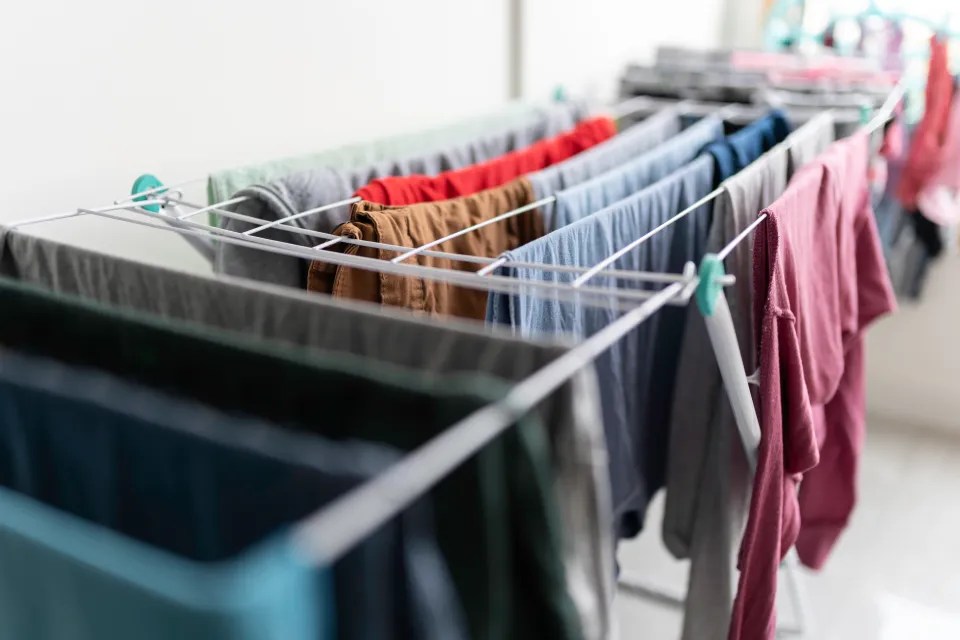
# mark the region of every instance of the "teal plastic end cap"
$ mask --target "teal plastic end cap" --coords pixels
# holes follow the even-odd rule
[[[860,124],[865,125],[869,123],[872,117],[872,109],[867,105],[860,105]]]
[[[554,102],[567,102],[567,94],[566,90],[563,85],[557,85],[554,90],[553,94],[553,98]]]
[[[722,291],[722,285],[719,280],[725,273],[723,262],[714,254],[708,254],[703,257],[700,265],[698,274],[700,280],[696,290],[695,296],[698,307],[704,316],[712,316],[716,308],[718,298]]]
[[[152,174],[143,174],[135,180],[131,189],[131,195],[137,194],[164,186],[162,182]],[[163,193],[167,189],[162,189],[156,192],[135,197],[133,201],[141,201],[153,198],[156,194]],[[145,210],[155,213],[160,213],[160,204],[150,204],[142,207]]]

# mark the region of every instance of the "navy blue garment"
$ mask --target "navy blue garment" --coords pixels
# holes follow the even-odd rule
[[[186,637],[174,631],[231,628],[239,625],[207,602],[233,601],[235,592],[250,592],[239,601],[259,601],[257,575],[263,575],[264,586],[293,582],[313,584],[315,579],[288,558],[298,555],[287,528],[379,473],[399,458],[398,452],[382,446],[356,442],[333,443],[315,436],[282,430],[268,423],[226,414],[192,402],[126,382],[105,373],[5,351],[0,358],[0,484],[48,506],[116,532],[139,546],[118,543],[132,564],[146,569],[127,578],[119,575],[105,588],[97,574],[111,571],[78,572],[77,566],[111,562],[109,556],[91,559],[88,539],[100,537],[95,533],[62,541],[59,555],[33,545],[63,600],[84,602],[70,638],[142,638],[143,633],[94,616],[114,603],[95,600],[97,592],[126,602],[126,607],[140,610],[145,620],[171,621],[167,637]],[[433,535],[429,505],[422,501],[358,546],[333,566],[337,638],[465,638],[464,628],[453,585]],[[290,612],[281,600],[291,597],[281,589],[264,610],[281,610],[274,618],[312,615],[309,611]],[[212,587],[194,594],[192,580],[168,580],[168,576],[195,573]],[[17,608],[26,612],[51,609],[44,619],[56,618],[60,612],[55,601]],[[216,567],[234,567],[227,575],[253,573],[239,581],[207,576]],[[7,627],[17,615],[0,616],[0,637],[12,637]],[[282,540],[280,551],[270,544],[262,551],[264,540]],[[114,584],[136,579],[128,593]],[[75,577],[65,585],[56,577],[64,572]],[[274,569],[269,563],[293,565],[288,569]],[[162,626],[146,637],[163,637]],[[314,608],[321,612],[328,603],[314,602]],[[260,626],[255,606],[249,616]],[[30,637],[54,638],[39,631]],[[56,563],[60,555],[73,561]],[[295,628],[309,629],[309,620]],[[280,578],[266,579],[279,571]]]
[[[726,137],[722,140],[711,144],[704,148],[704,152],[709,154],[714,159],[714,186],[719,186],[723,181],[742,170],[789,135],[791,126],[782,110],[774,110]]]

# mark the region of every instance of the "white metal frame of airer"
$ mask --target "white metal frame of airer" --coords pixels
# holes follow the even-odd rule
[[[504,399],[479,410],[452,426],[376,478],[301,523],[295,534],[319,564],[332,562],[388,521],[572,376],[665,305],[685,305],[704,289],[692,263],[687,264],[683,274],[625,272],[608,269],[619,257],[720,194],[719,189],[589,269],[548,265],[527,265],[578,273],[577,279],[569,284],[521,282],[513,278],[490,275],[498,260],[429,251],[425,245],[414,252],[488,264],[483,273],[470,273],[327,252],[192,222],[178,210],[180,206],[192,206],[175,197],[165,195],[162,188],[154,188],[149,194],[137,192],[134,198],[119,199],[115,205],[23,221],[12,226],[16,227],[80,215],[94,215],[192,237],[205,236],[220,241],[306,259],[319,259],[341,265],[438,280],[489,291],[521,292],[536,296],[549,294],[552,299],[565,298],[587,304],[609,304],[613,290],[582,286],[587,279],[595,277],[625,278],[669,285],[659,291],[615,291],[625,315],[528,378],[516,385]],[[737,338],[722,287],[734,283],[734,278],[715,273],[708,285],[716,294],[712,314],[706,316],[710,338],[734,410],[747,459],[755,460],[760,431],[741,358]],[[623,576],[619,584],[627,591],[672,603],[683,601]],[[161,219],[170,226],[119,216],[124,211]],[[288,229],[329,240],[334,236],[292,227]],[[410,248],[366,243],[390,251],[410,253]],[[195,214],[215,209],[193,206]],[[157,212],[145,210],[146,205],[159,207]],[[253,224],[266,222],[258,219],[246,219]],[[174,214],[165,213],[164,208],[173,208]]]
[[[154,185],[108,206],[22,221],[16,227],[81,215],[93,215],[172,232],[194,239],[209,239],[305,259],[328,261],[338,265],[440,281],[486,291],[514,292],[608,306],[614,297],[625,312],[620,318],[512,388],[505,398],[471,414],[402,459],[387,471],[303,521],[295,531],[296,538],[318,563],[328,564],[345,553],[391,519],[571,377],[665,305],[685,305],[696,295],[750,467],[755,470],[760,427],[723,286],[734,281],[723,273],[722,260],[764,220],[762,216],[716,255],[704,256],[698,277],[691,262],[681,274],[625,272],[609,269],[619,257],[724,192],[722,187],[589,269],[551,265],[522,265],[578,274],[572,283],[522,282],[510,277],[490,275],[503,260],[431,251],[446,240],[518,214],[517,210],[415,249],[349,239],[283,224],[288,221],[351,202],[353,198],[272,222],[220,210],[231,202],[203,207],[185,202],[153,178]],[[795,568],[796,558],[792,553],[785,565],[791,598],[798,624],[779,631],[803,635],[806,609]],[[405,259],[421,254],[483,264],[482,270],[473,273],[402,263]],[[235,217],[258,226],[240,234],[188,219],[208,210]],[[594,277],[634,280],[668,285],[659,291],[615,290],[582,286]],[[340,242],[371,246],[401,254],[388,261],[321,250]],[[256,233],[268,228],[276,228],[324,240],[313,248],[257,237]],[[622,588],[672,604],[682,603],[683,599],[625,577],[620,580]],[[886,122],[903,93],[899,86],[867,128],[873,130]],[[149,216],[171,226],[120,216],[123,211]],[[193,210],[182,214],[180,206]]]
[[[342,555],[413,501],[582,368],[666,304],[686,305],[696,292],[699,281],[691,262],[681,274],[637,273],[605,270],[602,277],[626,278],[669,285],[660,291],[617,291],[618,298],[628,294],[623,307],[626,314],[517,386],[501,401],[472,414],[414,452],[385,473],[303,522],[296,534],[319,562],[329,562]],[[297,257],[326,260],[339,264],[446,281],[491,291],[522,291],[529,296],[549,293],[554,300],[561,296],[587,304],[609,304],[612,291],[582,286],[585,277],[594,277],[614,263],[610,259],[588,269],[558,268],[578,273],[578,280],[571,284],[520,282],[512,278],[490,275],[491,269],[473,274],[339,254],[233,232],[190,221],[177,208],[186,204],[177,197],[165,196],[162,188],[155,188],[149,193],[136,193],[137,202],[124,198],[111,206],[22,221],[16,227],[80,215],[94,215],[189,236],[208,236],[221,241]],[[728,393],[752,405],[733,327],[722,291],[712,320],[708,321],[716,355],[728,387]],[[755,457],[755,443],[759,441],[759,428],[753,413],[751,439],[743,439],[747,457]],[[122,210],[168,221],[171,227],[118,215]],[[437,253],[446,257],[488,263],[488,267],[496,267],[497,259]],[[706,203],[706,198],[671,219],[673,223]],[[733,277],[722,277],[711,282],[714,287],[734,283]],[[633,248],[653,235],[649,233],[628,245]],[[386,250],[410,252],[410,248],[385,246]],[[636,591],[638,585],[620,582],[629,591]],[[159,207],[157,212],[145,210],[146,205]],[[163,208],[174,208],[174,215],[164,213]],[[434,253],[421,246],[417,253]],[[325,240],[331,234],[317,234]],[[742,417],[737,411],[738,424]]]

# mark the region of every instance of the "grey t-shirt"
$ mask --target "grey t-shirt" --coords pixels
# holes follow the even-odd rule
[[[351,198],[356,191],[376,178],[416,174],[434,175],[443,171],[465,167],[527,146],[540,139],[555,135],[574,126],[587,111],[582,104],[574,102],[555,105],[544,109],[540,118],[524,126],[499,131],[425,154],[383,161],[361,167],[345,168],[331,167],[315,168],[290,174],[269,183],[247,187],[234,195],[248,197],[247,201],[228,207],[235,213],[269,222]],[[300,288],[306,288],[307,263],[301,259],[219,242],[217,247],[214,267],[216,272]],[[328,234],[350,218],[350,206],[343,205],[284,223],[289,226]],[[313,247],[323,242],[324,238],[276,229],[268,229],[256,234],[261,238],[285,242],[306,247]],[[244,232],[262,224],[223,218],[220,225],[225,229],[236,232]]]
[[[510,381],[521,381],[568,350],[563,344],[517,340],[505,332],[493,333],[467,321],[434,321],[397,310],[323,297],[279,287],[222,276],[211,278],[119,258],[40,238],[19,230],[1,230],[0,235],[0,273],[55,291],[82,296],[99,302],[330,353],[348,353],[431,373],[483,372]],[[569,380],[539,406],[539,417],[549,430],[557,496],[566,535],[563,541],[568,588],[581,617],[586,638],[608,638],[611,632],[610,608],[615,587],[609,526],[611,518],[607,466],[596,377],[588,367]]]
[[[675,557],[691,559],[683,629],[683,640],[725,640],[737,581],[737,555],[746,519],[750,488],[750,471],[702,316],[697,308],[690,307],[677,370],[677,384],[671,417],[667,488],[663,527],[663,542]],[[800,127],[787,138],[789,144],[773,150],[721,184],[726,190],[717,198],[706,250],[717,252],[740,233],[785,190],[792,166],[798,167],[813,159],[833,140],[833,117],[824,115]],[[746,239],[725,259],[726,272],[736,276],[736,284],[725,289],[746,373],[751,374],[757,367],[754,330],[752,324],[752,238]]]
[[[790,136],[789,153],[789,175],[793,175],[800,167],[816,158],[821,153],[833,142],[837,139],[837,125],[833,116],[830,112],[825,112],[810,120],[800,127]]]
[[[686,314],[685,308],[666,307],[596,359],[607,442],[616,531],[623,538],[638,534],[648,500],[664,481],[668,419],[675,377],[674,373]],[[709,193],[713,185],[713,161],[706,154],[666,178],[617,203],[503,255],[510,261],[591,267]],[[490,294],[487,321],[511,326],[516,333],[527,338],[565,334],[580,340],[601,330],[622,315],[620,307],[613,298],[604,304],[591,306],[525,294]],[[686,261],[699,261],[710,220],[709,205],[675,223],[618,260],[611,269],[681,273]],[[576,274],[512,266],[508,263],[499,271],[523,281],[569,282]],[[638,282],[596,277],[589,286],[627,289],[643,287]]]

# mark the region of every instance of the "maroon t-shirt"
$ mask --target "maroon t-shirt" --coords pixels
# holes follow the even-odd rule
[[[821,568],[847,523],[855,502],[858,462],[866,435],[864,331],[877,317],[894,311],[896,306],[870,201],[870,188],[867,176],[869,164],[869,141],[866,135],[857,135],[834,146],[831,150],[833,164],[841,172],[837,177],[838,184],[842,185],[839,234],[841,266],[839,284],[841,324],[844,358],[843,374],[832,397],[814,416],[820,454],[820,464],[805,475],[799,494],[801,526],[797,547],[800,558],[808,567]]]
[[[834,499],[817,484],[799,499],[798,486],[805,473],[815,478],[817,463],[825,463],[819,472],[852,484],[860,440],[848,438],[862,432],[862,423],[849,415],[862,415],[864,405],[861,333],[867,322],[894,307],[893,297],[866,191],[870,143],[863,133],[833,144],[819,159],[799,170],[783,195],[763,212],[769,216],[759,229],[754,248],[754,300],[760,359],[760,413],[761,439],[748,520],[739,555],[740,581],[731,621],[731,639],[774,638],[778,565],[801,533],[801,515],[832,512]],[[822,538],[815,527],[809,530],[810,549],[821,549]]]

